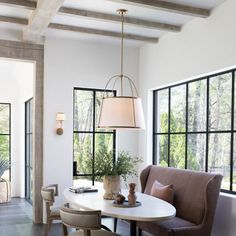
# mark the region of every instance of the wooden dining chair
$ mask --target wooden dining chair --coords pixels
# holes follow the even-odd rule
[[[57,208],[53,207],[53,205],[55,201],[55,196],[58,196],[58,185],[56,184],[52,184],[41,188],[41,195],[45,203],[46,207],[46,217],[47,223],[45,229],[45,236],[47,236],[53,220],[60,220],[60,208]]]
[[[69,209],[69,205],[67,202],[60,210],[61,219],[63,224],[63,228],[64,236],[121,236],[111,231],[110,231],[102,229],[101,220],[101,211],[97,210],[98,211],[85,211],[77,210],[70,208]],[[70,234],[68,234],[68,232],[67,227],[71,227],[76,229],[76,231]]]

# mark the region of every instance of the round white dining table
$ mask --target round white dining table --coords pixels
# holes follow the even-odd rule
[[[136,191],[137,199],[141,204],[140,206],[126,208],[118,207],[113,204],[114,200],[104,200],[103,197],[104,192],[102,188],[98,188],[98,192],[80,193],[74,193],[69,191],[69,189],[64,189],[63,194],[67,202],[69,202],[72,207],[77,209],[92,210],[101,210],[102,215],[116,218],[125,219],[130,221],[130,236],[136,236],[136,221],[159,221],[168,219],[175,216],[176,212],[175,207],[168,203],[162,200],[152,196],[137,192]],[[129,191],[125,190],[122,190],[122,194],[127,197]]]

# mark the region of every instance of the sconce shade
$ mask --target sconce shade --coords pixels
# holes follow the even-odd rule
[[[136,97],[120,96],[116,96],[118,97],[104,97],[102,101],[102,105],[100,115],[98,127],[101,128],[106,128],[117,129],[121,128],[136,129],[145,129],[145,123],[143,114],[143,110],[142,106],[141,99]]]
[[[58,112],[56,115],[56,121],[65,121],[65,114],[61,112]]]

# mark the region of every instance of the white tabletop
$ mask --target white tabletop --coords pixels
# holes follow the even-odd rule
[[[102,215],[109,216],[116,218],[138,221],[153,221],[164,220],[175,216],[176,212],[175,208],[170,204],[166,202],[155,197],[140,193],[136,192],[137,197],[137,201],[141,202],[141,206],[129,208],[125,208],[115,207],[113,204],[113,200],[103,200],[103,190],[101,189],[97,192],[84,193],[80,193],[76,194],[69,191],[69,189],[65,189],[63,192],[65,199],[74,207],[78,208],[82,208],[86,210],[101,210]],[[127,197],[128,191],[122,189],[122,194]]]

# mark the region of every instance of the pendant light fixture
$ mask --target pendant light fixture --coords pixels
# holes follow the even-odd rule
[[[116,11],[121,15],[122,30],[121,31],[121,73],[110,78],[105,86],[104,95],[109,93],[105,92],[109,85],[112,84],[112,90],[113,92],[118,81],[120,84],[120,94],[117,96],[108,97],[110,96],[103,96],[100,114],[98,125],[98,128],[120,129],[124,128],[133,129],[145,129],[145,125],[142,105],[141,100],[138,96],[137,88],[136,88],[134,83],[128,76],[124,75],[123,70],[124,43],[124,15],[128,11],[124,9],[120,9]],[[130,87],[131,96],[129,95],[124,95],[124,85],[125,79]]]

